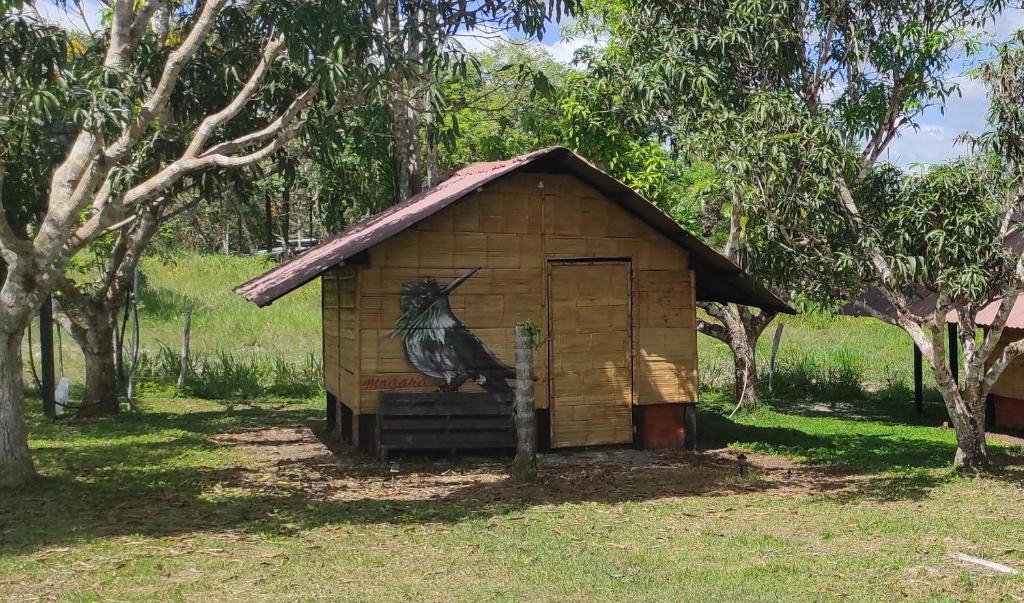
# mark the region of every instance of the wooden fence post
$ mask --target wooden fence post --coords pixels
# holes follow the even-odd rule
[[[516,387],[515,400],[516,453],[512,469],[513,476],[520,480],[531,481],[537,478],[536,449],[536,425],[534,396],[533,332],[529,325],[521,323],[515,326]]]
[[[180,371],[177,384],[177,388],[180,390],[184,388],[188,375],[190,360],[190,344],[192,313],[192,306],[188,305],[185,309],[184,319],[183,338],[180,358],[181,362]]]
[[[41,396],[44,416],[51,419],[56,418],[55,384],[54,363],[52,296],[47,296],[41,304],[39,318],[41,365]],[[33,353],[30,346],[29,354]]]

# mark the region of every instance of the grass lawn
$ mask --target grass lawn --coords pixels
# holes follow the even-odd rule
[[[993,443],[997,474],[980,480],[953,475],[954,435],[940,427],[945,411],[930,391],[924,417],[910,412],[910,344],[900,331],[872,320],[811,316],[787,318],[774,395],[787,398],[757,412],[729,419],[727,398],[704,390],[698,436],[705,454],[619,452],[545,460],[539,485],[511,483],[503,459],[462,460],[401,459],[397,476],[349,449],[324,444],[320,398],[247,402],[169,397],[166,387],[144,384],[140,412],[89,422],[45,422],[30,408],[31,445],[43,480],[18,493],[0,496],[0,600],[311,600],[395,601],[788,600],[1024,600],[1024,450]],[[296,365],[320,348],[319,291],[315,282],[263,310],[246,303],[230,289],[267,268],[256,258],[184,255],[169,263],[147,257],[141,313],[143,346],[150,355],[180,345],[181,317],[186,304],[196,304],[192,348],[199,355],[222,353],[267,364],[278,358]],[[699,348],[703,384],[729,387],[727,349],[702,335]],[[1020,568],[1019,576],[991,575],[946,559],[953,550]],[[81,387],[81,359],[65,337],[66,373]],[[739,476],[735,456],[742,451],[752,458],[751,474]],[[770,335],[760,343],[765,359]]]
[[[0,598],[12,600],[298,600],[319,598],[356,601],[825,600],[853,599],[1024,600],[1024,576],[996,576],[953,564],[945,555],[958,551],[1024,568],[1024,450],[994,446],[1000,473],[987,479],[959,478],[948,469],[955,448],[950,431],[933,427],[937,413],[919,420],[891,413],[892,405],[868,401],[851,408],[793,403],[730,420],[709,402],[700,422],[702,446],[715,450],[702,455],[627,453],[610,461],[545,462],[540,485],[522,486],[508,481],[502,458],[458,463],[403,458],[394,483],[385,468],[341,446],[334,455],[316,436],[321,414],[316,401],[234,403],[152,397],[144,400],[141,412],[87,423],[46,423],[32,415],[32,445],[44,480],[20,493],[0,498]],[[739,477],[733,454],[741,449],[752,455],[753,471]]]

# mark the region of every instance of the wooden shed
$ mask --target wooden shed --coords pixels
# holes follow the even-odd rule
[[[358,224],[236,289],[245,298],[263,307],[314,278],[322,278],[323,361],[328,403],[343,435],[362,449],[373,450],[377,407],[382,396],[395,391],[507,393],[511,390],[515,323],[528,320],[538,325],[544,344],[536,356],[538,437],[540,449],[605,444],[633,444],[644,447],[682,446],[685,408],[698,402],[698,382],[695,314],[697,301],[722,301],[792,312],[787,305],[630,188],[564,148],[552,148],[504,161],[469,165],[428,190]]]

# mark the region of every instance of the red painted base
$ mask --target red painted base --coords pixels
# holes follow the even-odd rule
[[[674,403],[670,404],[645,405],[637,407],[639,411],[639,430],[642,449],[682,448],[684,444],[685,433],[684,422],[684,414],[686,405]]]
[[[994,425],[997,428],[1019,431],[1024,431],[1024,400],[999,396],[994,396],[995,400]]]

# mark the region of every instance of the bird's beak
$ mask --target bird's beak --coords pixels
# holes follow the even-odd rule
[[[482,268],[478,267],[469,271],[463,275],[455,279],[443,288],[441,292],[444,295],[448,295]]]

